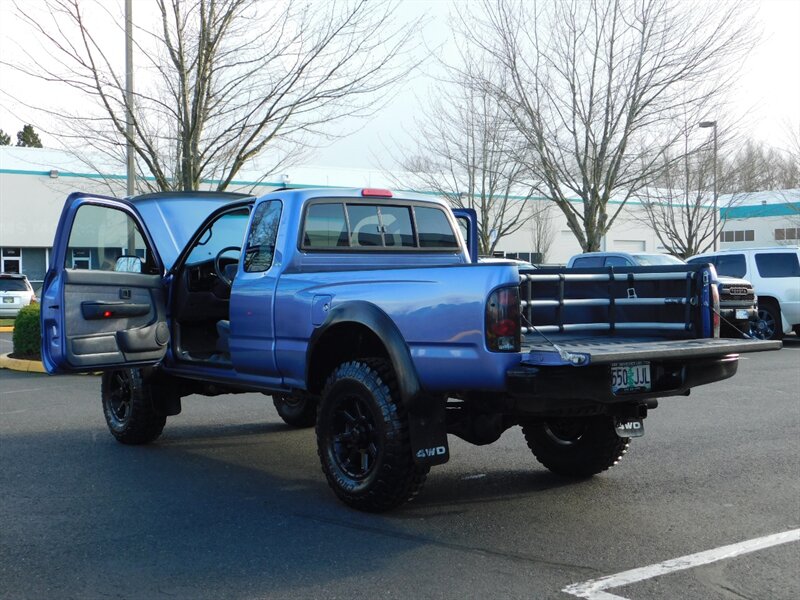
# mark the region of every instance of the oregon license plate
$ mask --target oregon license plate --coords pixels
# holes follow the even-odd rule
[[[650,362],[628,362],[626,363],[613,363],[611,366],[611,391],[616,394],[618,393],[650,391],[652,387],[651,381]]]

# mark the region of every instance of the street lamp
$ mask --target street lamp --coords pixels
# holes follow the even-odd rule
[[[719,233],[718,230],[718,205],[717,182],[717,120],[711,121],[703,121],[699,123],[699,128],[713,128],[713,215],[713,250],[717,252],[718,248]]]

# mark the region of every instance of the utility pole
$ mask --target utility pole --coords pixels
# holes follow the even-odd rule
[[[132,13],[132,0],[125,0],[125,49],[126,71],[126,127],[127,149],[127,195],[131,196],[135,195],[135,169],[134,152],[132,140],[134,135],[133,116],[133,36]]]

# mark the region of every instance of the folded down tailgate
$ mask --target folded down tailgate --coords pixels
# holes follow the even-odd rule
[[[541,339],[533,343],[528,340],[522,350],[523,354],[522,363],[532,365],[570,365],[581,366],[645,360],[652,361],[676,359],[687,360],[698,358],[715,357],[753,352],[776,350],[782,348],[782,341],[743,340],[719,338],[684,340],[646,340],[631,338],[613,339],[603,338],[594,340],[585,339],[549,342]]]

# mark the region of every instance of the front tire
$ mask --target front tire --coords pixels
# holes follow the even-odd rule
[[[273,396],[273,402],[278,414],[285,423],[293,427],[300,428],[307,428],[315,425],[317,413],[317,401],[309,396]]]
[[[780,309],[777,303],[772,301],[767,300],[759,303],[758,310],[758,317],[752,329],[752,333],[756,338],[764,340],[779,340],[783,338],[784,334]]]
[[[316,428],[318,451],[323,471],[330,486],[339,499],[355,509],[371,512],[379,512],[391,509],[415,497],[423,486],[429,467],[417,466],[412,458],[407,417],[399,399],[399,394],[394,374],[390,364],[383,360],[372,360],[347,362],[340,365],[329,378],[324,389],[319,409]]]
[[[166,415],[155,410],[154,398],[157,388],[147,383],[139,369],[122,369],[103,373],[101,385],[102,406],[107,425],[112,435],[121,443],[131,445],[139,445],[151,442],[159,437],[163,430],[166,420]]]
[[[523,426],[523,433],[530,449],[538,461],[551,471],[560,475],[581,478],[589,477],[606,470],[617,463],[628,450],[630,438],[621,438],[616,434],[613,419],[608,417],[593,417],[591,418],[558,418],[533,422]]]

